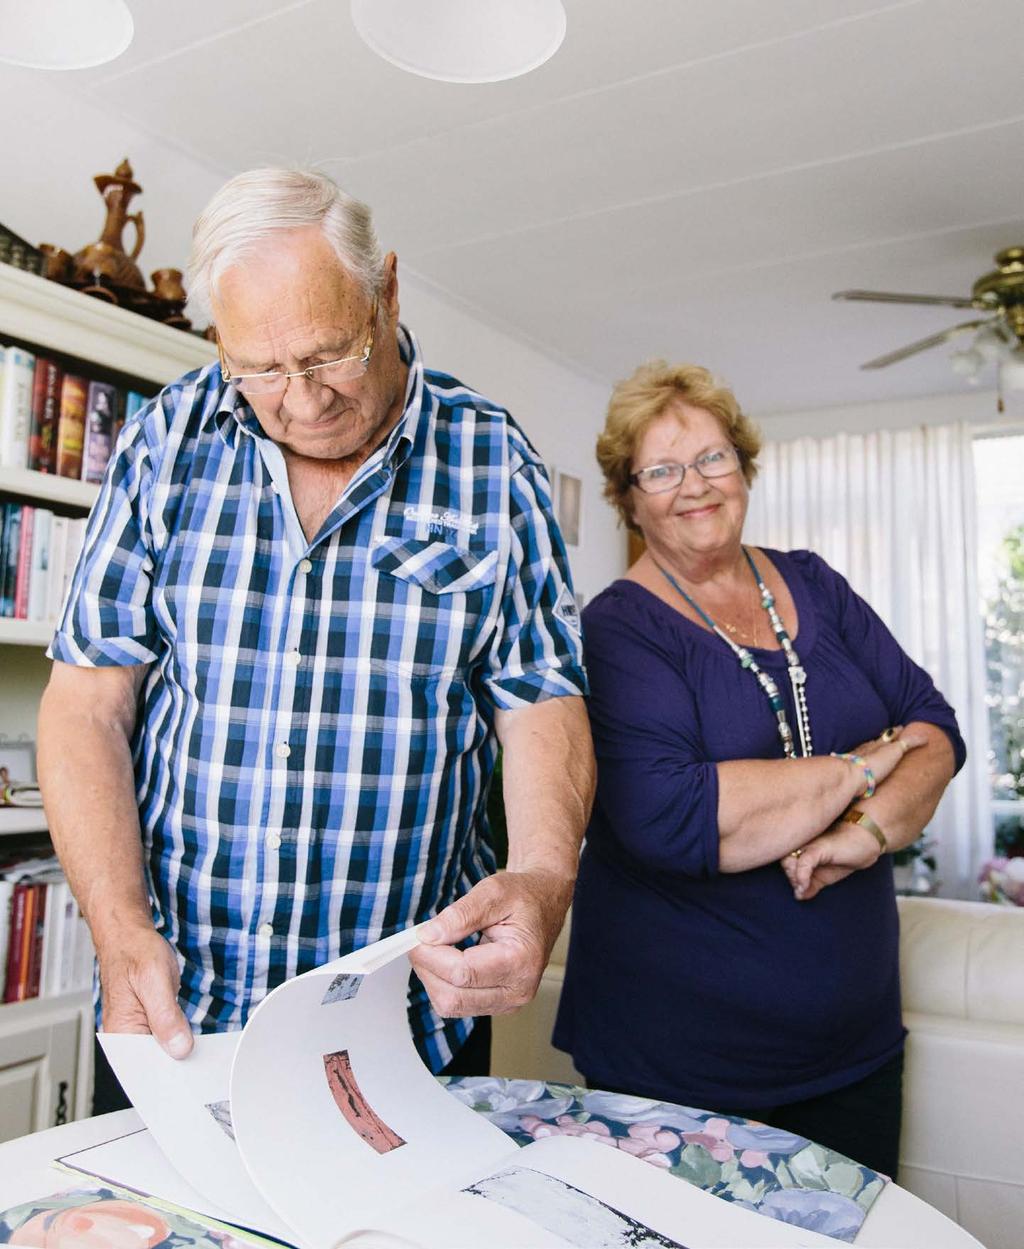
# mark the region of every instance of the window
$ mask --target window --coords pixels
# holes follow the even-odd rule
[[[1024,433],[979,438],[973,443],[978,505],[978,570],[984,620],[988,706],[991,742],[989,765],[996,854],[1008,856],[1024,855]]]

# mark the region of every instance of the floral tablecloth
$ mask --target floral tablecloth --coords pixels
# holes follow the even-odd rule
[[[549,1082],[482,1077],[456,1077],[447,1081],[448,1092],[492,1121],[521,1146],[543,1136],[592,1134],[604,1143],[623,1150],[717,1196],[776,1219],[852,1243],[870,1207],[883,1190],[886,1177],[808,1139],[760,1123],[663,1102]]]

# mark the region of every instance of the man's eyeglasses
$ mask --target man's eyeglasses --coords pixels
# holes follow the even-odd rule
[[[245,374],[231,374],[218,338],[218,352],[224,381],[231,384],[244,394],[249,395],[279,393],[286,389],[291,379],[301,377],[328,386],[352,380],[366,372],[373,351],[378,304],[375,298],[372,310],[368,332],[364,347],[359,354],[342,357],[293,372],[278,370]]]
[[[631,475],[628,480],[645,493],[654,494],[677,488],[682,482],[688,469],[693,468],[702,478],[711,479],[723,477],[736,471],[739,467],[739,457],[735,447],[728,444],[711,448],[693,462],[685,464],[669,462],[644,468]]]

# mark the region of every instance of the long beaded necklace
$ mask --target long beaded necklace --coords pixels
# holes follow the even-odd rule
[[[754,577],[761,596],[761,604],[769,616],[773,631],[786,657],[788,674],[792,687],[802,757],[810,757],[813,753],[810,719],[806,698],[806,673],[776,607],[774,596],[764,582],[754,561],[746,547],[742,547],[743,553]],[[779,734],[785,756],[792,758],[796,756],[792,730],[787,720],[785,706],[777,685],[770,675],[760,668],[750,651],[733,640],[699,605],[668,571],[655,560],[655,565],[675,589],[716,635],[730,647],[743,668],[750,670],[762,688],[776,717]]]

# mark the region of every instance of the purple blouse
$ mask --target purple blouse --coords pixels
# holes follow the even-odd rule
[[[856,1082],[887,1062],[903,1044],[898,971],[898,923],[889,855],[802,903],[796,901],[781,867],[774,863],[741,873],[718,873],[718,763],[725,760],[782,758],[775,718],[759,685],[723,641],[631,581],[617,580],[583,612],[586,660],[591,686],[589,710],[598,762],[597,796],[577,882],[567,973],[553,1040],[593,1082],[706,1109],[770,1107],[811,1097]],[[948,732],[960,769],[966,754],[954,714],[925,671],[908,658],[878,616],[823,559],[808,551],[767,552],[792,594],[799,620],[794,644],[808,676],[806,688],[815,754],[850,750],[894,724],[928,721]],[[777,680],[795,731],[795,710],[783,652],[755,649],[758,664]]]

